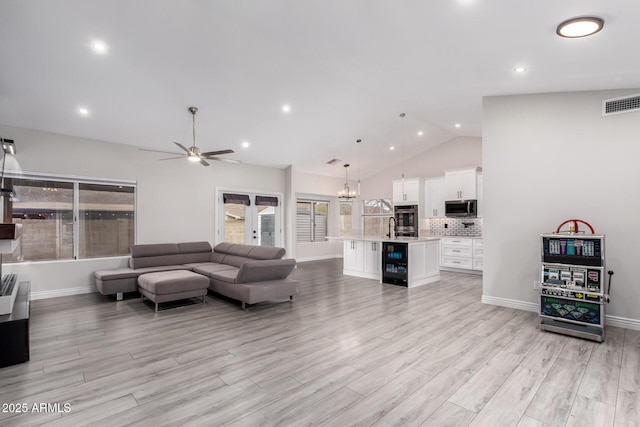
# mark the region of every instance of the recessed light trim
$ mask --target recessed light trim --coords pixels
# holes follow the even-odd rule
[[[592,35],[603,29],[604,21],[602,18],[590,16],[585,17],[578,17],[566,20],[559,24],[556,30],[556,34],[562,37],[569,38],[579,38]]]
[[[456,123],[453,125],[457,128],[460,128],[461,126],[461,124],[460,123]]]
[[[394,146],[390,146],[389,150],[393,151],[394,149],[395,151],[395,147]]]
[[[89,110],[87,108],[83,107],[79,107],[78,110],[78,114],[80,114],[82,116],[88,116],[89,114]]]
[[[417,134],[419,136],[423,136],[424,134],[424,132],[422,131],[418,131]]]
[[[290,113],[291,111],[291,106],[288,104],[284,104],[282,107],[282,111],[285,113]]]
[[[527,70],[527,68],[523,67],[516,67],[512,70],[514,70],[514,72],[519,73],[525,73]]]
[[[241,144],[242,147],[245,148],[249,148],[250,144],[249,142],[245,141],[244,140]]]

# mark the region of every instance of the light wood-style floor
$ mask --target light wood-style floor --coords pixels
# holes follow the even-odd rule
[[[293,275],[303,282],[301,295],[291,303],[257,304],[244,313],[236,303],[209,295],[205,304],[195,303],[155,313],[150,303],[133,297],[120,302],[94,293],[32,302],[31,362],[0,369],[0,403],[45,403],[71,404],[69,413],[0,413],[0,426],[167,425],[212,426],[302,426],[306,425],[359,426],[637,426],[640,422],[640,332],[608,327],[606,341],[600,344],[539,330],[535,313],[481,304],[481,276],[443,272],[441,282],[411,289],[341,275],[341,259],[302,263]]]

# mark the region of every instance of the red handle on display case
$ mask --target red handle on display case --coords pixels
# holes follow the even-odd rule
[[[556,233],[560,233],[560,228],[561,230],[562,226],[568,223],[573,222],[574,226],[574,232],[577,233],[578,231],[578,224],[579,222],[585,224],[590,230],[592,234],[596,234],[593,228],[590,224],[585,221],[578,219],[570,219],[565,221],[558,226],[556,230]]]

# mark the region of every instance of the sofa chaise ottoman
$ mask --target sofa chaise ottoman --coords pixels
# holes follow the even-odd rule
[[[187,270],[172,270],[159,272],[142,274],[138,278],[139,291],[142,296],[142,300],[146,297],[155,303],[155,311],[158,312],[158,304],[164,302],[196,297],[202,297],[203,304],[208,291],[209,281],[207,277]]]

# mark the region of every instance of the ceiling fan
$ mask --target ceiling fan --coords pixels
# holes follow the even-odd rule
[[[201,163],[204,166],[209,166],[209,163],[205,160],[223,161],[233,163],[240,163],[239,160],[220,158],[215,156],[234,153],[234,151],[230,149],[206,152],[201,152],[200,148],[196,146],[195,137],[195,116],[198,110],[198,107],[189,107],[188,110],[192,115],[193,145],[189,148],[177,142],[173,142],[186,153],[175,157],[166,158],[161,160],[168,160],[182,158],[187,158],[192,161]],[[177,153],[157,150],[145,149],[140,149],[143,151],[148,151],[165,153],[170,154],[179,154]]]

